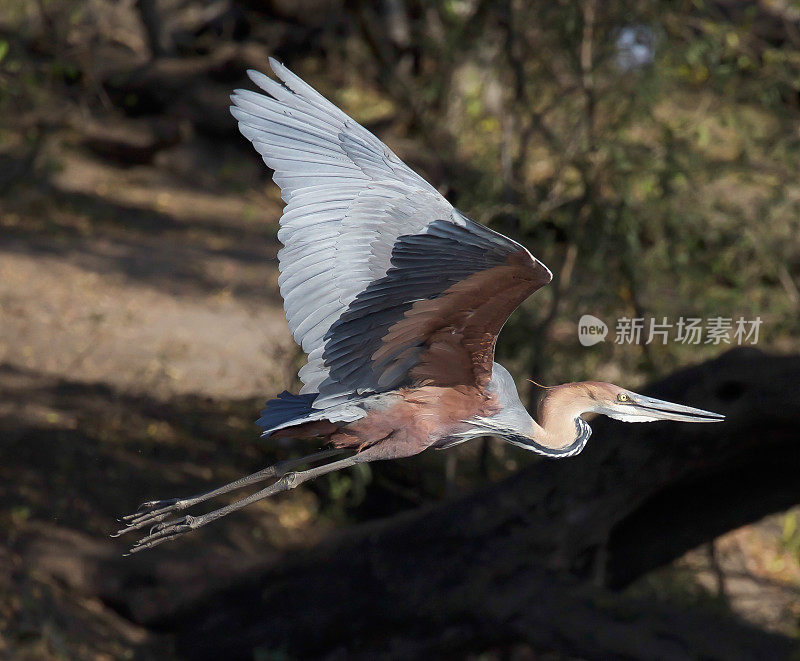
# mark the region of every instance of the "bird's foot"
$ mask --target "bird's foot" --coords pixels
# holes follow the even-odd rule
[[[203,524],[198,518],[187,515],[171,521],[167,521],[154,525],[150,530],[148,535],[138,540],[131,548],[128,555],[152,548],[162,543],[176,538],[181,535]]]
[[[153,526],[163,521],[172,513],[184,509],[189,506],[189,499],[174,498],[165,500],[149,501],[142,504],[135,513],[123,517],[118,520],[126,526],[116,532],[111,534],[111,537],[117,537],[129,532],[142,529],[148,526]]]

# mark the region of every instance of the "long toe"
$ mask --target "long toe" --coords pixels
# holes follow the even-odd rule
[[[135,513],[128,515],[122,517],[121,521],[129,521],[151,511],[171,506],[177,505],[181,500],[180,498],[171,498],[173,499],[168,499],[153,501],[148,501],[141,504]]]
[[[149,534],[136,542],[131,548],[129,553],[131,554],[151,548],[169,540],[174,539],[196,527],[193,523],[195,519],[190,516],[185,516],[174,520],[160,523],[154,526]]]
[[[125,526],[110,536],[117,537],[128,532],[142,529],[164,521],[170,515],[181,508],[181,504],[185,502],[180,499],[169,499],[171,500],[153,501],[142,506],[149,506],[149,509],[141,509],[134,514],[123,517],[122,520]]]

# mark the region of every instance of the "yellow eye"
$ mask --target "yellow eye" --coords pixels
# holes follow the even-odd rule
[[[619,402],[625,402],[629,400],[629,396],[625,393],[620,393],[617,398]]]

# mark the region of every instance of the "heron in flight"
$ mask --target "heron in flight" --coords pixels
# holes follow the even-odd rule
[[[297,459],[285,461],[198,496],[143,503],[138,512],[121,519],[125,525],[117,534],[151,528],[131,549],[131,553],[151,548],[262,499],[293,488],[316,477],[360,463],[413,456],[429,448],[447,449],[476,437],[491,435],[551,458],[576,456],[586,445],[592,431],[581,415],[594,412],[627,422],[658,421],[719,422],[724,415],[647,397],[607,382],[580,382],[545,388],[533,416],[523,407],[510,373],[493,360],[496,338],[508,317],[526,298],[552,280],[551,271],[522,245],[467,218],[377,138],[273,58],[270,66],[280,82],[252,70],[247,74],[265,94],[236,89],[231,110],[242,132],[272,171],[286,203],[280,222],[279,282],[289,328],[309,359],[298,375],[304,384],[299,394],[285,392],[267,403],[258,422],[264,438],[322,437],[328,449]],[[230,491],[272,479],[272,484],[234,503],[199,516],[175,516],[190,507]]]

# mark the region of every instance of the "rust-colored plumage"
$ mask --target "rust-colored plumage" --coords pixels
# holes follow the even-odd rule
[[[724,416],[643,396],[603,382],[574,383],[545,389],[534,420],[522,406],[511,374],[494,361],[495,342],[503,324],[520,303],[552,279],[550,271],[522,245],[466,218],[376,138],[273,59],[271,67],[283,84],[252,71],[250,77],[266,94],[237,89],[231,110],[241,129],[270,168],[286,202],[278,237],[281,242],[279,283],[290,330],[309,358],[299,375],[304,385],[299,395],[284,392],[268,403],[258,422],[265,437],[319,437],[330,447],[310,456],[281,463],[199,496],[145,503],[137,513],[123,518],[126,525],[118,534],[153,527],[133,548],[133,552],[150,548],[255,502],[324,474],[358,463],[411,456],[431,447],[443,449],[482,435],[492,435],[550,457],[573,456],[584,448],[592,430],[581,415],[592,411],[630,422],[664,419],[698,422],[720,421]],[[216,496],[272,479],[271,485],[232,504],[199,516],[169,517]],[[349,455],[299,472],[295,468],[343,455]]]
[[[415,303],[405,317],[390,328],[383,341],[389,346],[397,336],[413,337],[424,343],[427,350],[418,358],[417,364],[410,372],[411,376],[420,383],[444,386],[471,384],[485,388],[491,380],[492,368],[496,338],[506,320],[522,301],[551,280],[552,275],[541,263],[532,259],[526,250],[522,249],[509,255],[504,264],[474,274],[448,288],[439,297]],[[382,353],[379,348],[376,358]]]

